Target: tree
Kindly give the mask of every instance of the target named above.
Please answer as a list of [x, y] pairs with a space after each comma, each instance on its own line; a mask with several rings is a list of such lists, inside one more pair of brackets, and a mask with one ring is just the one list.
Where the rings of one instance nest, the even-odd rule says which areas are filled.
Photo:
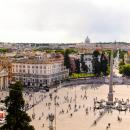
[[5, 48], [0, 48], [0, 53], [5, 53], [9, 50]]
[[119, 53], [119, 58], [123, 60], [124, 60], [124, 55], [128, 52], [124, 50], [122, 50], [120, 48]]
[[100, 57], [100, 54], [98, 50], [95, 50], [93, 53], [93, 58], [92, 62], [93, 68], [93, 72], [96, 76], [100, 76], [101, 70], [101, 65], [99, 57]]
[[31, 122], [31, 118], [29, 117], [25, 111], [24, 107], [25, 103], [24, 99], [23, 98], [22, 89], [23, 91], [23, 84], [22, 86], [21, 82], [16, 82], [16, 83], [10, 86], [9, 96], [7, 96], [5, 100], [5, 104], [7, 108], [7, 113], [8, 113], [6, 117], [6, 123], [0, 128], [3, 130], [35, 130], [33, 126], [28, 124], [30, 123], [28, 122]]
[[55, 53], [62, 53], [60, 54], [64, 55], [64, 50], [62, 49], [59, 49], [55, 50]]
[[84, 54], [81, 54], [81, 65], [84, 61]]
[[126, 76], [130, 76], [130, 64], [125, 64], [127, 65], [123, 65], [120, 69], [122, 70], [120, 70], [123, 75]]
[[121, 62], [120, 60], [119, 67], [125, 65], [124, 61], [122, 60]]
[[66, 49], [64, 53], [64, 65], [65, 65], [68, 70], [69, 68], [69, 74], [73, 73], [72, 72], [71, 63], [70, 64], [70, 59], [69, 55], [74, 53], [78, 53], [77, 52], [74, 48], [68, 48], [70, 49]]
[[73, 52], [73, 54], [77, 53], [77, 50], [74, 48], [70, 48], [65, 50], [66, 51], [70, 54], [72, 54]]
[[82, 62], [82, 66], [81, 66], [83, 71], [87, 73], [89, 68], [88, 67], [85, 63], [86, 62]]
[[99, 50], [95, 50], [93, 53], [94, 58], [95, 57], [98, 57], [100, 54]]
[[108, 65], [108, 61], [106, 55], [105, 57], [105, 53], [102, 53], [101, 58], [100, 62], [101, 60], [101, 70], [104, 76], [105, 75], [106, 76], [107, 75]]
[[76, 68], [76, 72], [79, 73], [80, 73], [80, 63], [79, 59], [76, 59], [75, 62]]
[[119, 73], [122, 74], [123, 73], [123, 69], [125, 64], [123, 60], [119, 63]]
[[68, 48], [66, 51], [65, 49], [64, 58], [64, 65], [65, 65], [67, 69], [69, 69], [70, 74], [71, 72], [71, 68], [69, 55], [70, 54]]

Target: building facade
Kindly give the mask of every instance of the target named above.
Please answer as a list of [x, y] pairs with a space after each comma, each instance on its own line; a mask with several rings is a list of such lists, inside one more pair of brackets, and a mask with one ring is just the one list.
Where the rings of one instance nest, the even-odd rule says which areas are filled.
[[77, 68], [76, 65], [76, 60], [80, 59], [80, 56], [76, 54], [70, 54], [69, 57], [70, 63], [71, 73], [75, 73], [77, 69], [75, 68]]
[[4, 89], [8, 88], [9, 83], [8, 82], [8, 72], [5, 68], [1, 68], [0, 71], [0, 88], [1, 90]]
[[9, 84], [11, 80], [11, 63], [7, 57], [2, 56], [1, 58], [0, 56], [1, 61], [0, 59], [0, 88], [1, 90], [4, 89], [8, 88]]
[[92, 54], [84, 54], [83, 60], [84, 60], [86, 66], [87, 64], [88, 70], [87, 74], [88, 73], [93, 73], [93, 68], [92, 61], [93, 59]]
[[23, 82], [25, 86], [30, 87], [39, 87], [50, 86], [54, 84], [58, 81], [64, 80], [64, 79], [68, 77], [69, 73], [67, 69], [66, 69], [64, 65], [64, 61], [63, 57], [56, 57], [52, 56], [51, 58], [47, 58], [43, 60], [43, 59], [37, 57], [33, 58], [23, 59], [13, 61], [12, 65], [12, 69], [13, 81], [21, 81]]

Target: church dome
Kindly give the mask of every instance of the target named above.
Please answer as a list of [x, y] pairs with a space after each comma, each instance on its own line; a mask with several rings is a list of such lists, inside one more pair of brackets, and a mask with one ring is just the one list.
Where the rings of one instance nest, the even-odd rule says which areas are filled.
[[85, 40], [85, 43], [90, 43], [90, 40], [88, 36], [87, 36]]

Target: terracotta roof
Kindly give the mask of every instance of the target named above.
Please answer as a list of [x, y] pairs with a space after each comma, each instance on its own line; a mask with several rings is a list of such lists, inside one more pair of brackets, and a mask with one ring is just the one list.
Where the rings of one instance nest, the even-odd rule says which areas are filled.
[[128, 51], [128, 55], [130, 56], [130, 51]]
[[17, 63], [30, 64], [48, 64], [59, 63], [63, 62], [63, 59], [55, 58], [53, 59], [44, 60], [32, 59], [25, 59], [17, 60], [13, 61], [13, 63]]

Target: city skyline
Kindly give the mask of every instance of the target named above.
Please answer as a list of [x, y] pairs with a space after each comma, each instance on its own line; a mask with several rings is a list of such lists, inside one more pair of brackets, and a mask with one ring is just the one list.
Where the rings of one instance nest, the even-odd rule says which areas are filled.
[[93, 0], [70, 0], [72, 1], [66, 0], [67, 1], [59, 0], [53, 0], [55, 1], [47, 0], [38, 0], [40, 1], [32, 0], [18, 0], [20, 1], [14, 0], [10, 1], [6, 0], [0, 0], [0, 19], [1, 17], [0, 26], [0, 42], [28, 42], [47, 43], [47, 42], [51, 43], [55, 43], [84, 42], [87, 34], [92, 42], [108, 42], [118, 40], [116, 41], [130, 42], [130, 37], [129, 39], [130, 31], [130, 19], [129, 12], [130, 14], [129, 4], [130, 2], [127, 0], [98, 0], [99, 1]]

